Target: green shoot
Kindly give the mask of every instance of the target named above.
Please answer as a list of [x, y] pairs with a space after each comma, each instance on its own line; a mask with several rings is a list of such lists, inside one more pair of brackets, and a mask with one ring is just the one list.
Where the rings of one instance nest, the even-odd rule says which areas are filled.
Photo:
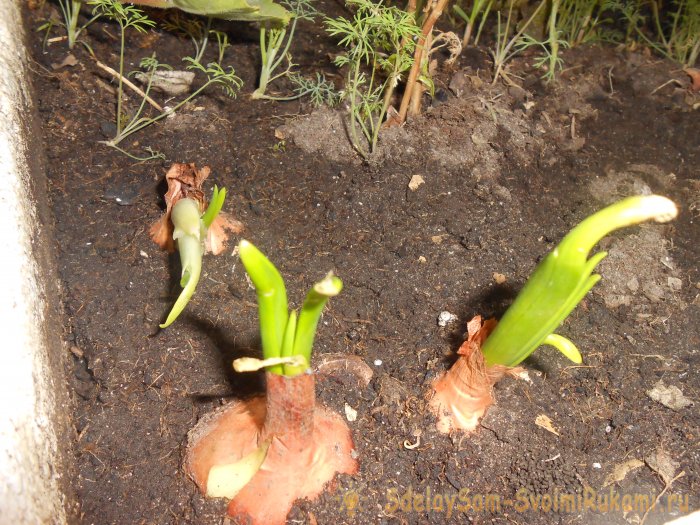
[[487, 365], [515, 366], [524, 360], [542, 344], [553, 345], [574, 362], [581, 363], [581, 357], [575, 345], [566, 338], [553, 333], [576, 306], [600, 279], [600, 275], [592, 274], [595, 268], [608, 253], [600, 252], [589, 258], [589, 253], [602, 238], [615, 230], [649, 220], [666, 223], [677, 215], [675, 203], [664, 197], [653, 195], [631, 197], [615, 203], [588, 217], [567, 234], [559, 244], [537, 267], [511, 306], [483, 345], [482, 350]]
[[477, 33], [474, 40], [474, 45], [477, 46], [480, 35], [493, 3], [493, 0], [474, 0], [471, 11], [468, 16], [462, 8], [458, 5], [454, 3], [453, 7], [454, 11], [463, 19], [466, 25], [462, 40], [462, 46], [466, 47], [469, 43], [471, 36], [479, 18], [482, 20], [479, 24]]
[[221, 210], [226, 196], [226, 189], [222, 187], [221, 191], [215, 184], [212, 198], [206, 211], [202, 216], [202, 220], [204, 227], [208, 229]]
[[126, 29], [130, 27], [139, 32], [144, 33], [150, 28], [155, 26], [155, 22], [147, 17], [141, 10], [133, 6], [123, 4], [117, 0], [92, 0], [88, 3], [93, 6], [93, 16], [105, 16], [116, 21], [120, 27], [119, 82], [118, 80], [116, 123], [117, 128], [116, 137], [120, 136], [122, 129], [122, 108], [124, 63], [125, 37]]
[[[318, 13], [311, 0], [291, 0], [283, 3], [291, 12], [291, 21], [288, 25], [271, 22], [262, 23], [260, 27], [260, 37], [261, 69], [258, 87], [250, 97], [254, 99], [291, 100], [299, 98], [304, 94], [297, 94], [291, 97], [278, 97], [265, 94], [270, 83], [285, 76], [291, 77], [294, 65], [289, 50], [299, 20], [313, 21]], [[275, 73], [286, 59], [287, 65], [285, 69]]]
[[509, 0], [508, 5], [508, 11], [505, 26], [502, 25], [501, 14], [499, 10], [497, 13], [497, 27], [495, 48], [491, 52], [494, 63], [494, 73], [492, 84], [495, 84], [504, 72], [505, 64], [518, 53], [536, 42], [530, 39], [524, 41], [522, 38], [528, 28], [533, 21], [547, 2], [542, 1], [532, 13], [528, 19], [518, 24], [519, 29], [513, 37], [510, 36], [513, 20], [513, 11], [516, 4], [516, 0]]
[[307, 295], [299, 314], [288, 311], [287, 294], [283, 279], [278, 271], [269, 259], [252, 244], [243, 239], [239, 244], [239, 256], [257, 292], [262, 351], [264, 360], [280, 358], [296, 358], [297, 363], [275, 364], [268, 367], [269, 372], [281, 375], [293, 376], [303, 373], [309, 366], [317, 325], [324, 307], [328, 299], [338, 294], [342, 289], [342, 282], [331, 273], [314, 285]]
[[[83, 24], [79, 26], [79, 15], [82, 4], [82, 0], [59, 0], [59, 6], [63, 17], [63, 21], [58, 23], [66, 29], [66, 35], [69, 49], [73, 49], [81, 34], [86, 28], [100, 17], [100, 14], [95, 14]], [[54, 23], [51, 19], [39, 28], [39, 30], [46, 30], [48, 35]]]
[[172, 324], [182, 312], [195, 292], [201, 273], [204, 244], [209, 227], [222, 208], [226, 193], [224, 187], [220, 190], [215, 186], [212, 199], [206, 211], [202, 214], [198, 202], [190, 198], [183, 198], [176, 202], [171, 211], [171, 219], [174, 225], [173, 238], [176, 242], [181, 261], [182, 271], [180, 284], [183, 289], [164, 323], [159, 328], [166, 328]]
[[340, 45], [348, 50], [333, 61], [339, 67], [349, 66], [344, 88], [340, 98], [348, 103], [350, 116], [350, 138], [354, 148], [365, 158], [376, 148], [379, 132], [391, 102], [391, 95], [405, 72], [411, 69], [416, 40], [421, 32], [414, 15], [393, 6], [389, 7], [369, 0], [347, 0], [348, 6], [356, 8], [354, 17], [350, 20], [340, 17], [335, 19], [325, 18], [326, 31], [332, 36], [338, 37]]
[[[325, 278], [314, 285], [307, 295], [301, 308], [294, 336], [294, 342], [292, 351], [287, 348], [283, 350], [291, 351], [288, 355], [282, 354], [282, 357], [301, 356], [309, 363], [311, 358], [312, 350], [318, 323], [322, 312], [329, 298], [338, 295], [342, 289], [342, 281], [330, 272]], [[295, 375], [305, 370], [289, 365], [285, 365], [285, 375]], [[293, 316], [290, 313], [290, 324]]]

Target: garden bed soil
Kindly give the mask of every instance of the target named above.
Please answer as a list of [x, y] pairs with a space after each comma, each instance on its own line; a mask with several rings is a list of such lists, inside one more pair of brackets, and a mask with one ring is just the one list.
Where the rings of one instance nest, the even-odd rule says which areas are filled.
[[[698, 263], [700, 196], [700, 120], [688, 103], [687, 80], [674, 64], [648, 56], [602, 47], [585, 47], [565, 53], [566, 69], [552, 85], [543, 84], [528, 55], [511, 64], [511, 77], [520, 87], [490, 83], [489, 59], [484, 50], [467, 49], [452, 68], [438, 68], [436, 97], [419, 118], [382, 134], [376, 155], [364, 163], [350, 150], [339, 112], [314, 110], [305, 102], [250, 101], [259, 57], [255, 28], [231, 23], [228, 59], [246, 84], [236, 100], [213, 90], [167, 120], [149, 128], [122, 144], [131, 152], [150, 145], [168, 160], [139, 163], [100, 143], [114, 118], [114, 86], [79, 45], [73, 52], [75, 65], [61, 65], [68, 52], [63, 44], [52, 44], [42, 53], [41, 38], [34, 32], [43, 12], [27, 13], [37, 106], [43, 126], [46, 162], [65, 315], [66, 371], [73, 404], [76, 522], [87, 524], [222, 524], [226, 501], [204, 499], [181, 469], [188, 432], [200, 418], [222, 404], [261, 391], [260, 376], [234, 374], [230, 362], [239, 355], [260, 355], [255, 297], [234, 250], [236, 238], [222, 256], [205, 256], [204, 273], [193, 300], [172, 328], [158, 329], [179, 292], [179, 258], [157, 250], [147, 228], [163, 212], [163, 175], [174, 161], [212, 167], [207, 193], [215, 183], [229, 190], [225, 209], [245, 224], [244, 236], [262, 249], [285, 275], [292, 305], [299, 306], [308, 287], [332, 269], [344, 280], [345, 290], [330, 302], [317, 335], [315, 361], [333, 353], [359, 357], [374, 373], [366, 387], [355, 372], [319, 374], [317, 399], [340, 414], [358, 413], [350, 425], [361, 464], [357, 476], [343, 476], [319, 500], [297, 502], [288, 523], [606, 523], [639, 523], [645, 512], [614, 507], [616, 497], [659, 494], [665, 487], [663, 476], [679, 476], [644, 523], [657, 524], [697, 508], [700, 491], [699, 396], [700, 278]], [[603, 279], [558, 331], [578, 344], [585, 362], [575, 367], [552, 348], [542, 348], [525, 362], [530, 381], [505, 378], [495, 387], [496, 402], [472, 436], [437, 434], [424, 397], [432, 380], [450, 365], [472, 315], [501, 316], [539, 260], [582, 218], [621, 197], [646, 191], [671, 196], [682, 210], [674, 223], [631, 228], [602, 241], [610, 256], [599, 266]], [[129, 69], [155, 50], [160, 60], [176, 66], [191, 51], [189, 41], [162, 32], [131, 36], [127, 57]], [[333, 71], [327, 55], [338, 51], [318, 27], [304, 26], [292, 49], [302, 72]], [[611, 494], [612, 509], [546, 509], [547, 499], [562, 494]], [[99, 60], [114, 66], [118, 55], [117, 28], [96, 22], [87, 35]], [[697, 404], [674, 410], [649, 397], [660, 380]], [[606, 479], [623, 463], [630, 467], [624, 477], [606, 486]], [[457, 318], [442, 328], [436, 320], [444, 310]], [[535, 423], [542, 414], [552, 421], [550, 431]], [[473, 508], [447, 508], [452, 497]], [[673, 77], [683, 85], [654, 90]], [[425, 181], [415, 190], [408, 187], [415, 174]], [[339, 14], [340, 4], [323, 4], [322, 9]], [[429, 509], [416, 495], [429, 496]]]

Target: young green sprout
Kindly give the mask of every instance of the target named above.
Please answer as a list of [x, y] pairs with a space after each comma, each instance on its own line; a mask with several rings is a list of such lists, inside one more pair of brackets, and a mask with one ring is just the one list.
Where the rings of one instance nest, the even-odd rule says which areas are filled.
[[309, 366], [315, 333], [322, 311], [329, 298], [341, 292], [342, 282], [331, 273], [311, 288], [299, 312], [288, 311], [287, 296], [283, 280], [274, 265], [250, 242], [243, 240], [239, 244], [239, 255], [257, 291], [263, 361], [243, 357], [233, 362], [237, 372], [266, 368], [266, 394], [231, 403], [204, 417], [190, 433], [185, 463], [185, 470], [206, 496], [229, 498], [228, 514], [237, 522], [259, 525], [284, 525], [291, 506], [298, 499], [313, 499], [321, 493], [337, 473], [354, 474], [358, 467], [349, 430], [343, 419], [315, 402], [315, 376]]
[[221, 210], [226, 196], [225, 188], [219, 189], [215, 185], [212, 199], [206, 211], [202, 214], [200, 208], [200, 204], [197, 200], [185, 197], [177, 201], [172, 207], [171, 218], [174, 227], [172, 239], [176, 242], [181, 261], [182, 271], [180, 284], [183, 289], [164, 323], [159, 328], [166, 328], [172, 324], [182, 312], [194, 293], [201, 274], [202, 260], [204, 252], [204, 243], [210, 226]]
[[575, 363], [582, 363], [582, 358], [574, 343], [554, 332], [577, 305], [601, 278], [592, 272], [608, 253], [600, 252], [589, 258], [591, 250], [605, 236], [618, 229], [650, 220], [662, 223], [672, 220], [677, 214], [676, 204], [664, 197], [651, 195], [630, 197], [609, 206], [587, 218], [572, 230], [537, 267], [513, 303], [495, 327], [495, 321], [488, 321], [482, 325], [479, 316], [469, 323], [469, 338], [459, 350], [460, 357], [452, 368], [433, 384], [433, 395], [430, 402], [438, 417], [438, 429], [447, 433], [452, 429], [473, 430], [493, 399], [491, 393], [492, 386], [512, 367], [516, 366], [542, 345], [554, 346]]
[[257, 291], [263, 359], [285, 358], [290, 360], [285, 364], [278, 364], [267, 367], [271, 373], [293, 376], [304, 372], [309, 366], [317, 325], [324, 307], [330, 297], [338, 295], [342, 289], [342, 281], [331, 273], [314, 285], [307, 295], [298, 315], [295, 311], [288, 312], [287, 296], [284, 281], [277, 269], [255, 246], [243, 239], [239, 244], [239, 256]]
[[589, 258], [590, 251], [604, 237], [615, 230], [650, 220], [667, 223], [677, 215], [675, 203], [664, 197], [652, 195], [631, 197], [609, 206], [587, 218], [567, 234], [555, 249], [549, 253], [534, 271], [517, 297], [483, 345], [482, 350], [486, 365], [502, 365], [511, 367], [519, 364], [541, 345], [551, 345], [558, 349], [573, 362], [581, 364], [582, 358], [574, 343], [563, 337], [553, 333], [577, 305], [600, 279], [600, 275], [592, 273], [596, 266], [607, 256], [607, 252], [599, 252]]

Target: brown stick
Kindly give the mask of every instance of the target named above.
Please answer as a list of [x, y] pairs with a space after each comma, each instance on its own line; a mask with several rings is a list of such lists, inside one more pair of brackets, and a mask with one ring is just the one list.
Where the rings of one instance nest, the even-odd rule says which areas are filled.
[[163, 114], [164, 110], [160, 105], [147, 95], [127, 78], [120, 74], [115, 70], [108, 66], [102, 63], [98, 60], [95, 60], [97, 66], [111, 75], [118, 80], [121, 77], [123, 83], [145, 99], [147, 102], [157, 110]]
[[446, 5], [448, 0], [437, 0], [437, 2], [431, 10], [429, 15], [423, 25], [421, 35], [417, 43], [412, 66], [406, 85], [399, 111], [398, 119], [400, 124], [405, 122], [409, 104], [413, 90], [416, 84], [426, 43], [427, 37], [431, 32], [437, 20], [441, 15]]
[[[425, 91], [425, 87], [421, 82], [417, 81], [413, 89], [407, 115], [417, 116], [421, 113], [422, 98]], [[432, 32], [427, 35], [425, 47], [430, 51], [426, 54], [425, 53], [421, 59], [421, 66], [421, 70], [427, 61], [427, 63], [429, 68], [430, 52], [433, 45], [433, 37]]]

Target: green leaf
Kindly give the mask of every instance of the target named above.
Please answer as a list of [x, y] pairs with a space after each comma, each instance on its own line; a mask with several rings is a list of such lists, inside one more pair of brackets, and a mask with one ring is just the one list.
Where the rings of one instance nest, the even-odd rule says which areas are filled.
[[[272, 263], [251, 243], [246, 240], [242, 240], [239, 244], [239, 256], [256, 289], [258, 301], [259, 317], [263, 354], [263, 358], [280, 357], [284, 335], [288, 320], [288, 309], [286, 289], [281, 275]], [[282, 374], [282, 366], [269, 370], [274, 373]]]
[[[296, 328], [296, 332], [293, 349], [289, 355], [300, 355], [306, 358], [307, 362], [310, 362], [312, 350], [318, 323], [320, 319], [323, 309], [329, 298], [337, 295], [341, 292], [343, 285], [341, 280], [330, 272], [325, 278], [314, 285], [307, 295], [302, 306]], [[290, 375], [290, 372], [299, 373], [298, 369], [293, 371], [289, 365], [285, 365], [285, 374]]]
[[266, 21], [286, 25], [290, 19], [290, 13], [280, 5], [276, 4], [271, 0], [137, 0], [132, 3], [162, 8], [176, 8], [192, 14], [210, 16], [226, 20], [247, 21]]
[[206, 211], [201, 219], [205, 227], [209, 228], [216, 217], [222, 209], [226, 195], [226, 189], [222, 187], [221, 191], [215, 184], [212, 198]]

